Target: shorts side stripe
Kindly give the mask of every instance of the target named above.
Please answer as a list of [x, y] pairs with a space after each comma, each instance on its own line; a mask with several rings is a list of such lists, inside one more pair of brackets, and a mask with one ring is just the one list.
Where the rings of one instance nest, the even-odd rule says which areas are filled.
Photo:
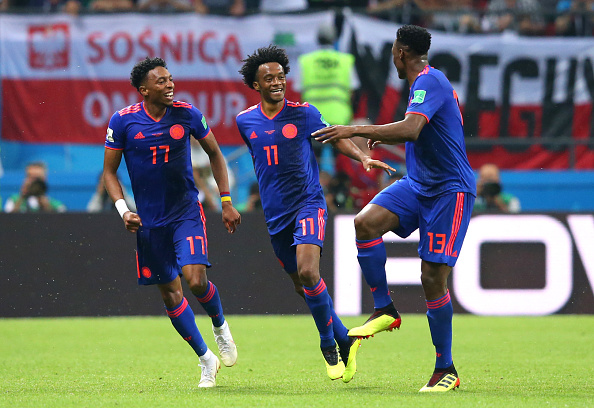
[[464, 197], [464, 193], [457, 193], [457, 198], [455, 207], [455, 211], [452, 223], [452, 227], [450, 235], [450, 239], [447, 245], [446, 250], [446, 255], [451, 257], [453, 247], [461, 224], [463, 213]]
[[318, 235], [318, 239], [322, 241], [324, 240], [325, 232], [325, 230], [324, 209], [320, 208], [318, 210], [318, 230], [319, 228]]
[[198, 201], [198, 203], [200, 211], [200, 215], [203, 226], [204, 243], [205, 249], [205, 255], [208, 255], [208, 242], [206, 230], [206, 221], [204, 212], [202, 204]]

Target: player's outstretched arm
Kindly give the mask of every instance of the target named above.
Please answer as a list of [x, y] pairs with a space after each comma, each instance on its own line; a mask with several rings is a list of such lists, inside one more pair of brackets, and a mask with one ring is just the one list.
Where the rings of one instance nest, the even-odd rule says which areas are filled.
[[375, 141], [381, 142], [387, 144], [396, 144], [411, 141], [416, 141], [421, 130], [427, 122], [425, 116], [417, 114], [407, 114], [403, 120], [383, 125], [368, 125], [346, 126], [337, 125], [324, 128], [312, 133], [312, 136], [323, 143], [327, 143], [336, 140], [350, 138], [354, 136], [360, 136]]
[[381, 168], [389, 175], [396, 170], [382, 161], [373, 159], [359, 148], [355, 143], [350, 140], [341, 139], [331, 142], [334, 148], [338, 150], [342, 154], [350, 158], [361, 162], [365, 170], [368, 171], [372, 168]]
[[[199, 140], [201, 146], [209, 157], [212, 172], [218, 187], [220, 194], [229, 193], [230, 189], [229, 184], [226, 163], [224, 157], [211, 130], [207, 136]], [[230, 199], [223, 198], [229, 196], [222, 196], [222, 220], [229, 233], [234, 233], [237, 227], [241, 222], [241, 216], [238, 211], [234, 208]]]
[[126, 229], [131, 232], [136, 232], [141, 225], [142, 227], [142, 222], [138, 214], [134, 213], [128, 209], [125, 203], [123, 191], [117, 175], [117, 170], [120, 164], [122, 156], [122, 151], [119, 150], [105, 148], [104, 159], [103, 178], [106, 190], [114, 202], [124, 222]]

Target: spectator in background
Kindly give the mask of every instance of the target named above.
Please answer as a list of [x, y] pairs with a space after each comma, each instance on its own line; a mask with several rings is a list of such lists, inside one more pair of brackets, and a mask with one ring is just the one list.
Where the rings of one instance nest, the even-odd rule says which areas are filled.
[[27, 165], [25, 171], [25, 179], [18, 194], [15, 194], [8, 198], [4, 207], [4, 211], [9, 213], [40, 212], [66, 212], [66, 206], [61, 202], [48, 196], [47, 193], [48, 189], [47, 180], [47, 168], [44, 162], [32, 162]]
[[[353, 90], [359, 88], [360, 84], [354, 65], [355, 57], [351, 54], [338, 51], [333, 48], [338, 36], [334, 24], [323, 24], [318, 28], [317, 37], [319, 49], [299, 56], [300, 76], [295, 84], [295, 89], [301, 92], [301, 102], [307, 102], [316, 106], [327, 122], [332, 125], [349, 125], [353, 117], [352, 94]], [[331, 148], [314, 141], [313, 144], [315, 157], [319, 160], [322, 154], [322, 148]]]
[[243, 16], [246, 12], [246, 4], [244, 0], [194, 0], [194, 10], [200, 14], [216, 14], [236, 16]]
[[325, 195], [328, 209], [329, 212], [346, 211], [353, 210], [354, 206], [354, 201], [351, 195], [351, 181], [348, 175], [343, 172], [337, 172], [329, 181], [326, 191], [327, 191]]
[[[105, 187], [102, 175], [100, 172], [95, 192], [92, 196], [87, 205], [87, 212], [95, 213], [102, 212], [118, 212], [114, 205], [105, 188]], [[132, 197], [126, 189], [122, 187], [124, 199], [131, 211], [136, 212], [136, 208], [135, 203]]]
[[263, 13], [285, 13], [302, 11], [308, 9], [308, 4], [307, 0], [259, 0], [259, 11]]
[[367, 7], [366, 12], [371, 15], [375, 16], [382, 19], [392, 21], [401, 24], [413, 24], [422, 26], [425, 25], [422, 4], [416, 0], [370, 0]]
[[137, 4], [138, 4], [138, 11], [155, 12], [189, 12], [194, 10], [194, 6], [191, 0], [139, 0]]
[[[21, 12], [33, 12], [54, 13], [63, 12], [74, 15], [77, 15], [82, 7], [79, 0], [0, 0], [0, 3], [4, 4], [5, 9], [8, 9]], [[1, 5], [0, 9], [2, 9]]]
[[511, 194], [503, 191], [503, 187], [501, 183], [499, 168], [494, 164], [489, 163], [483, 165], [479, 170], [479, 174], [477, 184], [477, 197], [474, 206], [474, 212], [489, 212], [518, 213], [521, 209], [520, 202], [518, 198]]
[[134, 10], [135, 6], [134, 2], [131, 0], [92, 0], [88, 6], [89, 10], [96, 12], [117, 12], [130, 11]]
[[545, 29], [544, 20], [539, 2], [536, 0], [490, 0], [488, 5], [486, 14], [482, 22], [482, 28], [484, 32], [497, 32], [514, 31], [521, 35], [526, 35], [526, 36], [543, 34]]
[[594, 1], [590, 0], [560, 0], [557, 4], [557, 11], [558, 15], [555, 21], [555, 34], [561, 36], [592, 36], [594, 33]]

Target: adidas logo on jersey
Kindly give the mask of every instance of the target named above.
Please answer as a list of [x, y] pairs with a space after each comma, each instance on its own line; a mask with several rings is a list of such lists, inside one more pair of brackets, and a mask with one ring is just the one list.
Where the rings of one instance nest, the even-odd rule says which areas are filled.
[[250, 139], [254, 139], [258, 137], [257, 136], [255, 132], [254, 130], [250, 136]]
[[146, 137], [141, 133], [143, 132], [138, 132], [134, 137], [134, 139], [143, 139]]

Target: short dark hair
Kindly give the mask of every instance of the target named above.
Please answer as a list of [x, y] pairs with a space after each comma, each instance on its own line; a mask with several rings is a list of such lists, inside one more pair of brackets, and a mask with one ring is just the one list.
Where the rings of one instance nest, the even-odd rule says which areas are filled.
[[148, 73], [152, 70], [157, 67], [162, 67], [166, 68], [166, 64], [164, 60], [158, 57], [152, 58], [147, 57], [143, 60], [142, 60], [135, 64], [131, 72], [130, 77], [131, 85], [135, 87], [138, 91], [142, 83], [145, 79]]
[[397, 30], [397, 41], [404, 45], [409, 47], [412, 51], [418, 55], [423, 55], [427, 54], [431, 44], [431, 35], [425, 28], [414, 25], [404, 25]]
[[243, 77], [243, 82], [252, 89], [254, 89], [253, 84], [255, 80], [258, 69], [261, 65], [271, 62], [279, 63], [282, 67], [285, 74], [288, 74], [290, 70], [288, 57], [285, 50], [274, 45], [270, 45], [267, 47], [258, 48], [253, 54], [241, 61], [244, 63], [239, 72]]

